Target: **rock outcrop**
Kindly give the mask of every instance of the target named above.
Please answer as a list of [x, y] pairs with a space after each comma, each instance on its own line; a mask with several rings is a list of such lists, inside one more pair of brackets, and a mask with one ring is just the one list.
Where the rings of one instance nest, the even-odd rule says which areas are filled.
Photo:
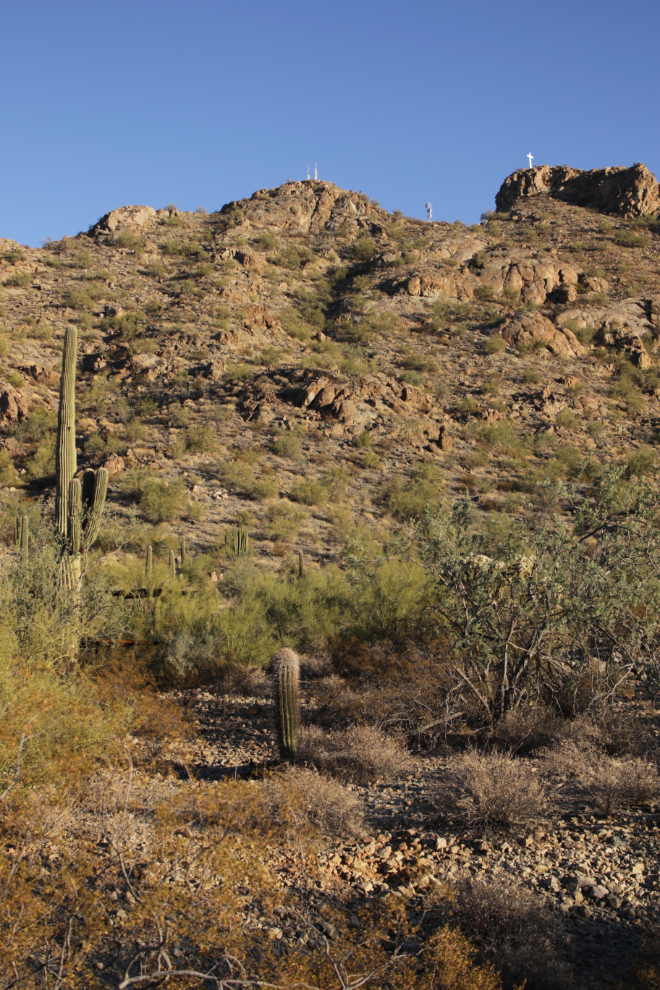
[[502, 337], [510, 344], [520, 347], [531, 347], [538, 343], [542, 344], [557, 356], [569, 358], [581, 357], [588, 352], [568, 327], [558, 327], [545, 317], [537, 313], [526, 313], [513, 319], [504, 325], [501, 331]]
[[546, 195], [570, 204], [594, 209], [600, 212], [625, 217], [632, 217], [652, 215], [660, 211], [660, 187], [654, 175], [643, 164], [639, 163], [628, 168], [620, 166], [587, 171], [561, 166], [552, 166], [545, 165], [516, 171], [506, 178], [496, 196], [496, 206], [498, 211], [504, 212], [512, 208], [519, 200], [542, 195]]

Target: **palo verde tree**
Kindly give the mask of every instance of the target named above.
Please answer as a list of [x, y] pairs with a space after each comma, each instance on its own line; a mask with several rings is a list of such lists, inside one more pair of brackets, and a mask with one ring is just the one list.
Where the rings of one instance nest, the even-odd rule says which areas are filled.
[[562, 516], [521, 522], [503, 538], [490, 541], [470, 525], [470, 502], [466, 499], [428, 516], [399, 537], [390, 548], [391, 554], [418, 562], [431, 580], [419, 629], [432, 639], [467, 694], [490, 722], [496, 722], [523, 703], [548, 702], [566, 706], [570, 697], [576, 700], [581, 683], [597, 680], [603, 692], [613, 692], [634, 668], [643, 668], [652, 678], [660, 676], [660, 532], [657, 525], [657, 495], [654, 483], [638, 479], [627, 480], [622, 469], [605, 473], [591, 493], [583, 494], [558, 485], [552, 499], [564, 503]]

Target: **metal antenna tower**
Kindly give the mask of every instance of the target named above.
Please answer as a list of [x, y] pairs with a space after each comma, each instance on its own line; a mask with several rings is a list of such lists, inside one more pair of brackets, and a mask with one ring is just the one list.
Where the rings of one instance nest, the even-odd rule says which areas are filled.
[[317, 180], [318, 178], [317, 168], [317, 164], [315, 161], [314, 172], [314, 179]]
[[429, 222], [432, 221], [432, 204], [430, 201], [424, 204], [427, 211], [427, 218]]

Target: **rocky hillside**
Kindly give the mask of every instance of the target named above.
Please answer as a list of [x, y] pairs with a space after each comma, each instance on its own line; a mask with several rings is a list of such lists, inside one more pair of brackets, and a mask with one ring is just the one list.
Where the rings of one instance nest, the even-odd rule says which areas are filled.
[[[660, 334], [660, 192], [655, 178], [642, 166], [588, 172], [543, 166], [514, 173], [504, 182], [492, 211], [478, 225], [421, 221], [388, 213], [366, 196], [320, 181], [290, 182], [207, 214], [137, 206], [115, 209], [78, 236], [31, 249], [0, 239], [0, 477], [4, 486], [51, 498], [58, 366], [64, 327], [73, 322], [80, 328], [79, 466], [107, 464], [117, 524], [137, 509], [149, 522], [174, 522], [198, 549], [213, 550], [228, 523], [245, 523], [263, 560], [276, 560], [295, 547], [317, 562], [334, 557], [351, 529], [364, 522], [381, 534], [445, 496], [469, 490], [485, 523], [499, 524], [519, 512], [524, 499], [542, 497], [544, 479], [589, 479], [608, 462], [627, 461], [637, 474], [653, 468], [660, 402], [656, 349]], [[179, 492], [173, 508], [147, 506], [140, 493], [145, 470]]]

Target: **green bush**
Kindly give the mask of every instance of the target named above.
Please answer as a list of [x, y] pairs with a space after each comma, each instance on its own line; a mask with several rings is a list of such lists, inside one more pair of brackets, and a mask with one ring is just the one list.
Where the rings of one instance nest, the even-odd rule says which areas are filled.
[[484, 346], [484, 349], [487, 354], [495, 354], [502, 353], [505, 349], [506, 345], [504, 339], [499, 334], [495, 333], [489, 336]]
[[366, 262], [371, 260], [374, 256], [376, 252], [376, 246], [373, 240], [366, 236], [362, 236], [353, 244], [353, 253], [356, 259], [361, 262]]
[[4, 285], [10, 287], [25, 287], [30, 284], [32, 280], [32, 274], [28, 271], [21, 271], [12, 275], [4, 281]]
[[165, 522], [172, 522], [180, 518], [185, 508], [186, 502], [186, 491], [184, 483], [180, 478], [170, 482], [153, 479], [147, 479], [140, 485], [139, 501], [145, 517], [149, 521], [154, 523]]
[[304, 428], [297, 426], [290, 430], [283, 430], [278, 432], [275, 436], [273, 443], [273, 449], [277, 456], [298, 459], [301, 455], [301, 439], [304, 434]]
[[293, 538], [308, 515], [307, 509], [300, 505], [293, 504], [283, 500], [279, 500], [268, 507], [266, 514], [266, 521], [264, 527], [264, 531], [268, 539], [275, 541], [285, 541]]
[[214, 433], [212, 429], [203, 425], [194, 425], [187, 428], [185, 432], [185, 440], [186, 450], [193, 453], [211, 453], [216, 449], [217, 445]]
[[383, 493], [385, 504], [392, 515], [402, 521], [423, 518], [427, 508], [436, 509], [443, 497], [444, 481], [440, 468], [432, 464], [416, 466], [411, 472], [410, 478], [395, 477], [386, 485]]
[[328, 490], [322, 482], [310, 480], [298, 483], [292, 490], [289, 497], [296, 502], [311, 506], [321, 505], [326, 503], [328, 496]]

